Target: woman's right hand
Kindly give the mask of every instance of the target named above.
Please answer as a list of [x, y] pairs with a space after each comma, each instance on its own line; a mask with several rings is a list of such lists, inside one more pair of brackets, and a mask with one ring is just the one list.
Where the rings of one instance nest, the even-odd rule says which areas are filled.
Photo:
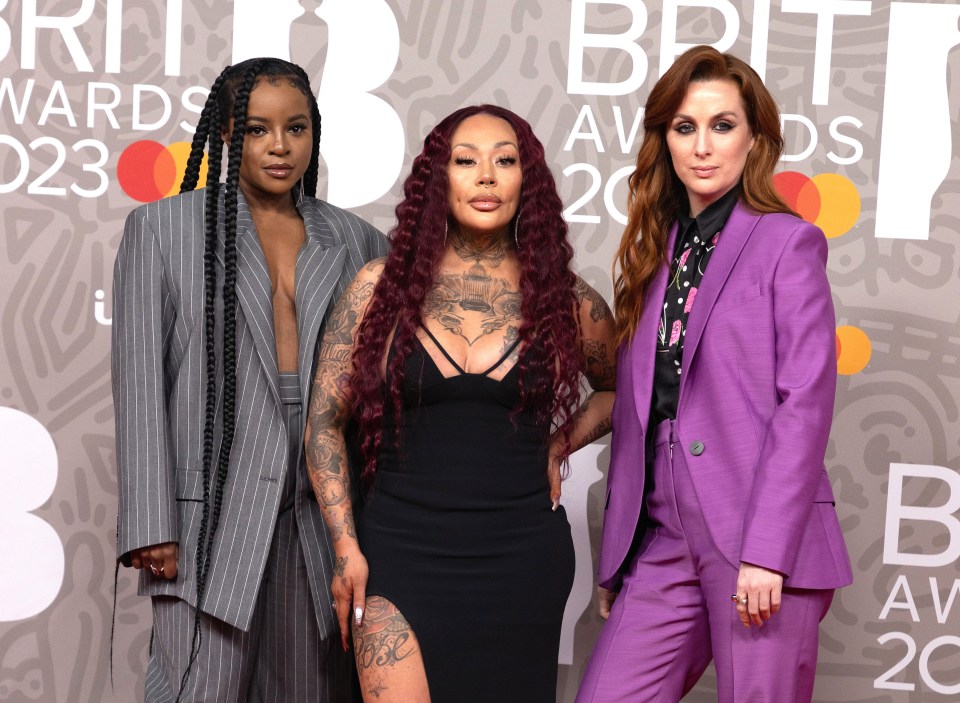
[[369, 571], [366, 559], [358, 548], [336, 554], [334, 565], [334, 575], [331, 586], [335, 609], [340, 628], [343, 647], [345, 652], [349, 649], [348, 638], [350, 632], [349, 621], [352, 616], [355, 625], [361, 625], [365, 606], [365, 594]]
[[618, 594], [617, 592], [598, 587], [599, 614], [605, 620], [609, 618], [612, 606]]
[[178, 572], [178, 545], [175, 541], [134, 549], [129, 552], [130, 565], [137, 569], [148, 569], [157, 578], [163, 578], [169, 580], [175, 579]]

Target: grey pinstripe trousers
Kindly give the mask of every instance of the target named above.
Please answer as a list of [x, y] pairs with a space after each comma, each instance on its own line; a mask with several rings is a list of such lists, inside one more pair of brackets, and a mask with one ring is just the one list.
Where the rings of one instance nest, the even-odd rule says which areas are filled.
[[[288, 477], [282, 510], [279, 514], [250, 630], [243, 631], [205, 613], [201, 613], [202, 645], [181, 699], [185, 703], [274, 703], [291, 702], [346, 703], [352, 700], [354, 674], [352, 656], [342, 650], [338, 635], [321, 638], [293, 504], [293, 479]], [[145, 703], [172, 703], [176, 699], [182, 674], [187, 667], [196, 609], [175, 596], [153, 596], [154, 640], [145, 683]], [[300, 464], [301, 405], [295, 376], [292, 390], [281, 374], [292, 467]], [[297, 402], [292, 402], [291, 393], [296, 395]]]

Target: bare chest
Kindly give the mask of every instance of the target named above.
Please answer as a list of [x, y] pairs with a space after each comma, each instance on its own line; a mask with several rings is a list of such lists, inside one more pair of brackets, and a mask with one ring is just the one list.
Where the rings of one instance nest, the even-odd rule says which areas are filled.
[[267, 218], [256, 223], [270, 279], [274, 322], [277, 350], [278, 367], [281, 372], [297, 370], [298, 348], [296, 300], [295, 292], [297, 255], [305, 240], [305, 230], [300, 218]]

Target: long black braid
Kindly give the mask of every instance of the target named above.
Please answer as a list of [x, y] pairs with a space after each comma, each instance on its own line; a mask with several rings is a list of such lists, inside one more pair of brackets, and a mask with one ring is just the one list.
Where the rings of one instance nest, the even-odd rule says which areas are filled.
[[[261, 78], [286, 78], [307, 97], [310, 104], [314, 143], [311, 160], [301, 182], [290, 192], [296, 201], [300, 191], [312, 197], [316, 192], [319, 164], [320, 114], [307, 74], [297, 65], [274, 58], [259, 58], [226, 67], [214, 83], [198, 122], [180, 191], [185, 192], [196, 189], [206, 144], [208, 166], [205, 199], [204, 293], [204, 319], [206, 370], [204, 425], [202, 456], [203, 478], [203, 501], [195, 563], [197, 594], [197, 604], [189, 662], [181, 678], [177, 701], [181, 698], [202, 642], [200, 615], [208, 579], [214, 540], [219, 524], [236, 423], [236, 301], [237, 253], [236, 249], [238, 188], [249, 97]], [[224, 253], [222, 361], [223, 365], [222, 434], [214, 472], [214, 430], [217, 411], [216, 394], [216, 254], [223, 141], [220, 131], [230, 129], [231, 118], [233, 122], [227, 157], [227, 172], [223, 190]]]

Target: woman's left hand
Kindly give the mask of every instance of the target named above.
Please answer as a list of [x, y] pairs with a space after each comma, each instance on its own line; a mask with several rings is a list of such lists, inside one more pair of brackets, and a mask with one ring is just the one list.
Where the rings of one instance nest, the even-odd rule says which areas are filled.
[[749, 563], [741, 562], [737, 582], [737, 599], [736, 608], [742, 624], [748, 628], [753, 624], [761, 627], [764, 621], [769, 619], [780, 609], [783, 580], [783, 574]]
[[555, 510], [560, 506], [560, 466], [561, 462], [559, 457], [554, 455], [552, 448], [550, 454], [550, 458], [547, 464], [547, 478], [550, 482], [550, 499], [552, 509]]
[[562, 462], [560, 458], [558, 443], [552, 443], [549, 453], [548, 466], [547, 472], [550, 490], [550, 496], [552, 504], [552, 510], [556, 511], [559, 506], [561, 495], [561, 466]]

